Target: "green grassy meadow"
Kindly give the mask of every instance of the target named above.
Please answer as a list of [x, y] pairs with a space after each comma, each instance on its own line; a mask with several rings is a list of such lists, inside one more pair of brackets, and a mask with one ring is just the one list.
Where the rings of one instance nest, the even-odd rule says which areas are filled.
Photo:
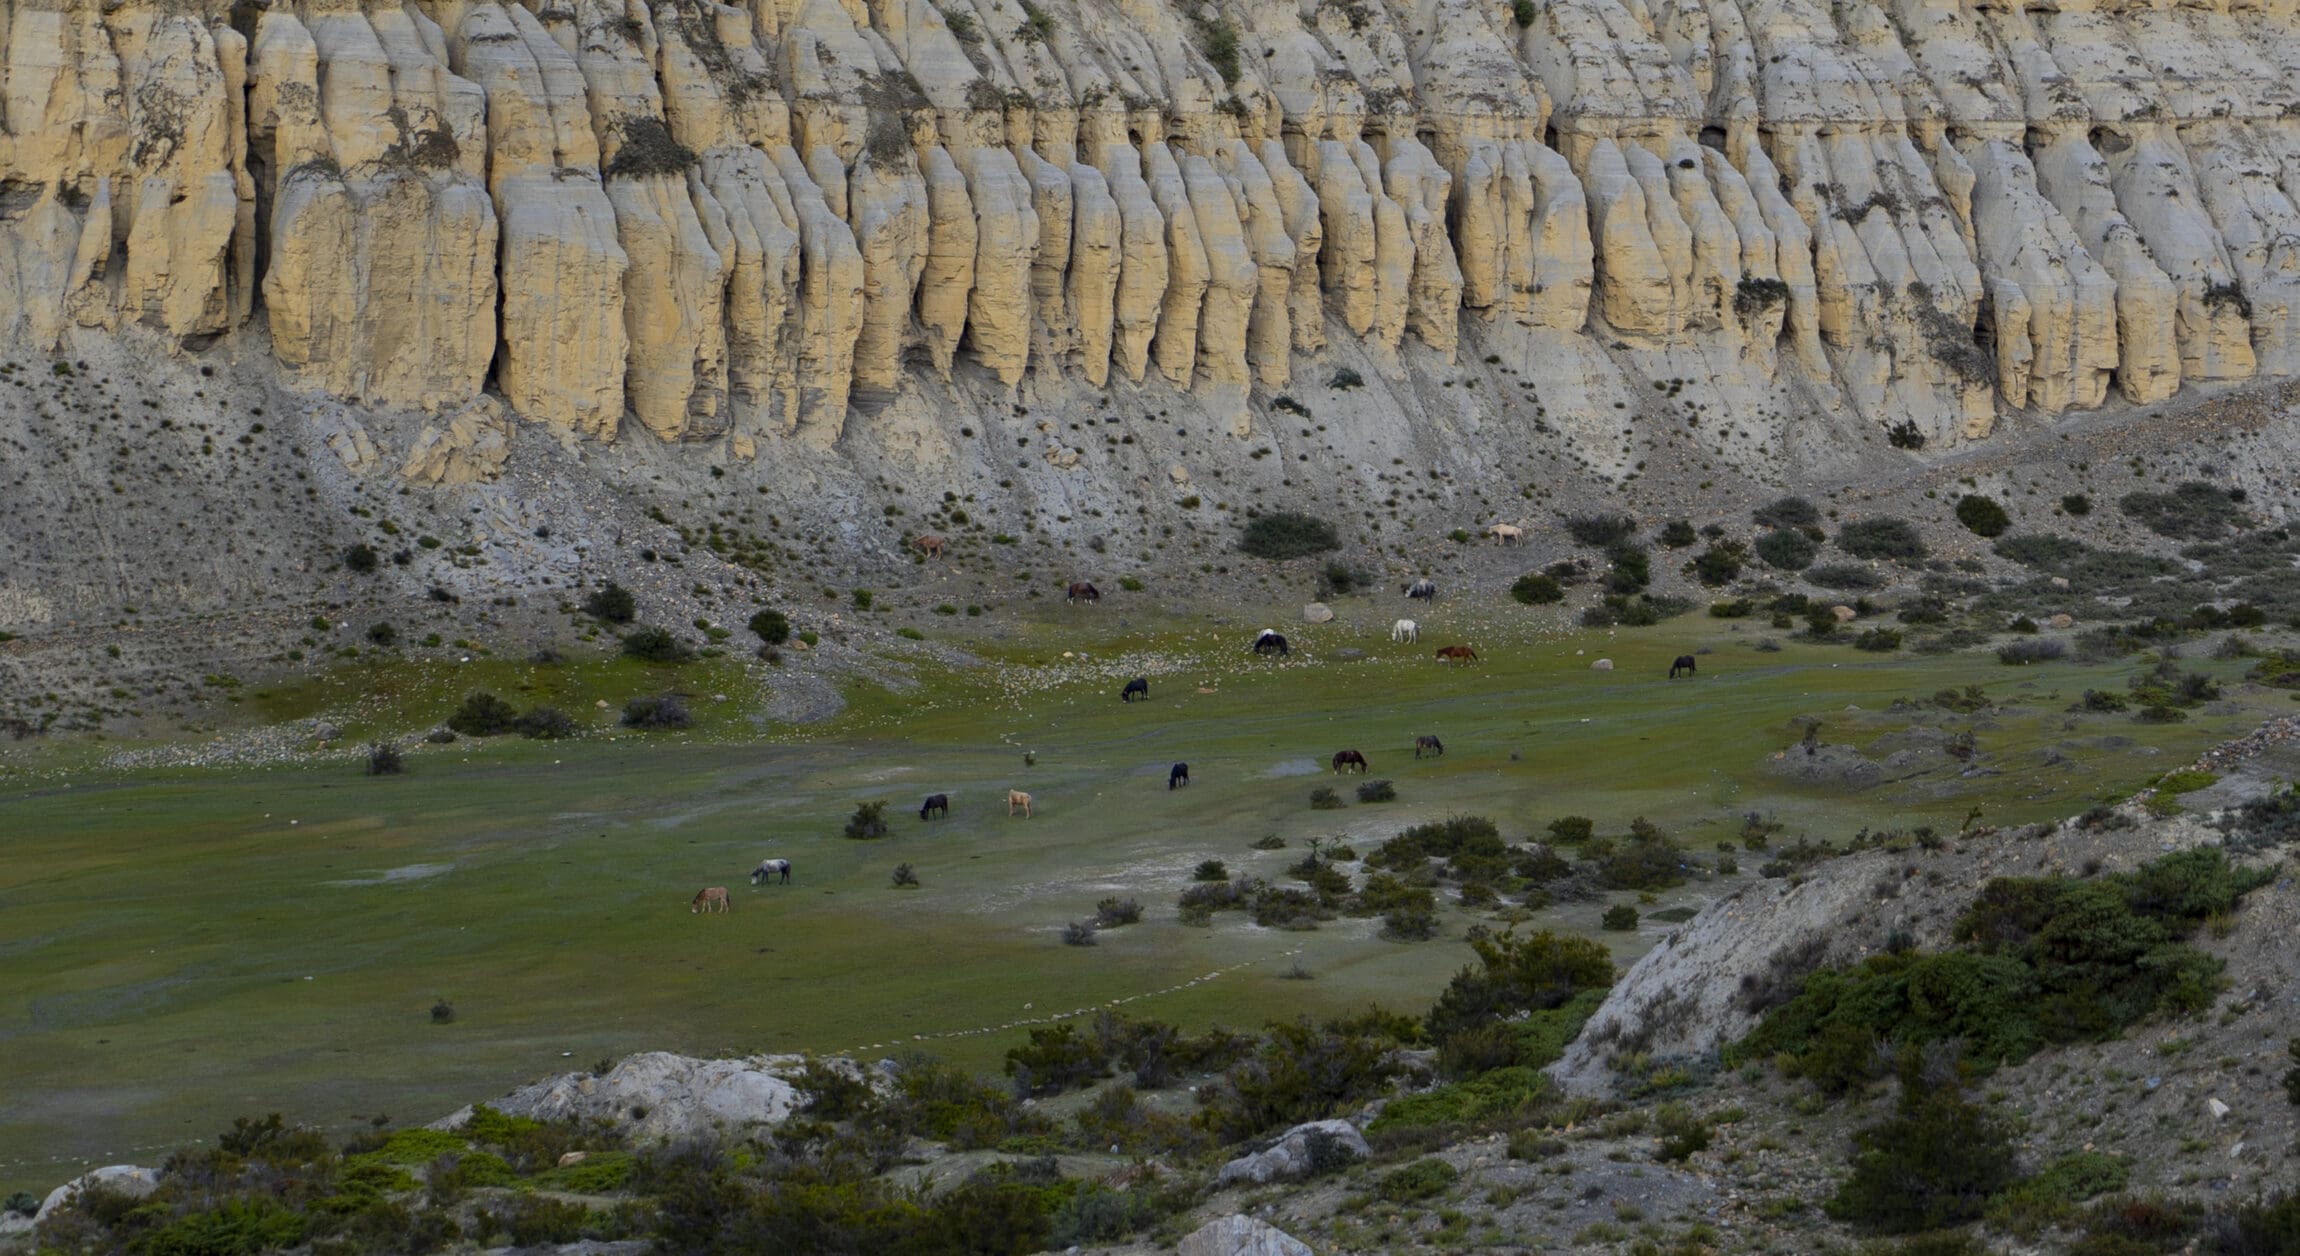
[[[2140, 663], [2004, 668], [1989, 654], [1879, 656], [1792, 641], [1770, 654], [1718, 621], [1683, 620], [1663, 628], [1480, 639], [1483, 663], [1453, 668], [1362, 626], [1288, 630], [1302, 651], [1285, 664], [1246, 657], [1243, 630], [1164, 622], [1092, 635], [1046, 623], [971, 644], [981, 662], [956, 668], [913, 656], [900, 689], [858, 685], [841, 717], [797, 730], [752, 719], [760, 679], [723, 660], [675, 673], [700, 715], [689, 733], [624, 733], [593, 705], [662, 686], [663, 675], [631, 662], [355, 665], [297, 685], [249, 692], [231, 714], [242, 721], [327, 713], [358, 738], [430, 728], [469, 687], [562, 704], [594, 725], [577, 741], [418, 744], [402, 777], [364, 778], [350, 749], [324, 762], [262, 768], [102, 769], [85, 745], [6, 765], [0, 791], [0, 1190], [44, 1189], [86, 1164], [141, 1159], [264, 1111], [342, 1131], [379, 1116], [416, 1124], [541, 1075], [648, 1048], [699, 1054], [926, 1051], [989, 1070], [1030, 1020], [1123, 1001], [1136, 1016], [1239, 1026], [1377, 1001], [1419, 1009], [1468, 956], [1457, 911], [1443, 941], [1382, 941], [1376, 920], [1339, 919], [1307, 933], [1258, 929], [1234, 913], [1185, 929], [1173, 905], [1201, 858], [1278, 880], [1312, 837], [1346, 837], [1363, 851], [1414, 821], [1474, 810], [1522, 840], [1559, 815], [1586, 814], [1611, 833], [1644, 814], [1705, 858], [1755, 810], [1786, 825], [1776, 841], [1927, 823], [1953, 832], [1975, 806], [1996, 825], [2055, 817], [2130, 790], [2290, 702], [2230, 685], [2230, 700], [2177, 726], [2065, 713], [2086, 686], [2120, 689]], [[1925, 714], [1936, 726], [1976, 729], [1986, 774], [1933, 773], [1860, 791], [1782, 785], [1764, 766], [1818, 716], [1828, 742], [1887, 743], [1914, 718], [1890, 705], [1977, 681], [2002, 705], [1978, 718]], [[1393, 803], [1313, 811], [1328, 756], [1359, 748], [1399, 791]], [[1114, 893], [1139, 897], [1146, 917], [1086, 948], [1061, 945], [1059, 929]], [[885, 798], [893, 832], [869, 843], [839, 836], [857, 802]], [[794, 884], [750, 888], [743, 875], [770, 854], [795, 861]], [[730, 887], [731, 914], [698, 919], [686, 902], [703, 885]], [[1540, 911], [1538, 923], [1591, 929], [1603, 903]], [[1664, 682], [1670, 655], [1707, 644], [1699, 680]], [[1662, 896], [1692, 906], [1741, 882], [1712, 876]], [[932, 791], [954, 796], [950, 819], [921, 824], [915, 808]], [[1151, 700], [1122, 706], [1119, 683], [1149, 673]], [[1036, 795], [1034, 819], [1006, 816], [1008, 787]], [[1417, 733], [1442, 735], [1450, 754], [1415, 763]], [[1626, 962], [1659, 935], [1604, 935]], [[890, 869], [907, 860], [923, 885], [892, 889]], [[1188, 761], [1192, 787], [1168, 792], [1166, 769]], [[2242, 663], [2191, 663], [2228, 681]], [[444, 997], [457, 1018], [435, 1025], [428, 1009]], [[1269, 833], [1292, 849], [1252, 850]]]

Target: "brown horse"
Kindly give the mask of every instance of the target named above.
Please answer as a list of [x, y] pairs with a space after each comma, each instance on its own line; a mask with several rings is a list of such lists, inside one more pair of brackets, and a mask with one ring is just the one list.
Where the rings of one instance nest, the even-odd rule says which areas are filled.
[[1362, 774], [1368, 770], [1368, 764], [1364, 754], [1355, 750], [1341, 750], [1332, 755], [1332, 770], [1338, 774], [1348, 769]]
[[1066, 599], [1073, 604], [1079, 601], [1098, 602], [1100, 598], [1099, 590], [1090, 582], [1081, 581], [1068, 584], [1066, 591]]
[[1434, 735], [1422, 735], [1416, 737], [1415, 756], [1417, 760], [1421, 759], [1425, 751], [1441, 757], [1444, 753], [1444, 748], [1439, 738]]
[[712, 886], [701, 890], [692, 898], [690, 908], [691, 914], [714, 912], [727, 912], [731, 910], [728, 892], [724, 887]]
[[1032, 795], [1023, 791], [1010, 789], [1007, 797], [1010, 818], [1014, 813], [1016, 808], [1020, 807], [1025, 818], [1031, 818]]
[[945, 537], [932, 534], [924, 534], [913, 538], [912, 546], [923, 555], [938, 558], [944, 557], [947, 541]]
[[1465, 662], [1478, 660], [1478, 656], [1474, 648], [1464, 645], [1449, 645], [1438, 649], [1434, 656], [1440, 661], [1456, 661]]

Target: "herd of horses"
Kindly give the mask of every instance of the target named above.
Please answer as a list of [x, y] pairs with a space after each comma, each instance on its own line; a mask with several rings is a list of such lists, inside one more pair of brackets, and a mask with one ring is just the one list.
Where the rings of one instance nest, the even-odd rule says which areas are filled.
[[[763, 859], [748, 877], [753, 886], [790, 883], [793, 863], [785, 857]], [[712, 886], [698, 891], [690, 902], [691, 913], [723, 913], [732, 910], [726, 887]], [[1255, 656], [1289, 656], [1292, 648], [1285, 636], [1267, 627], [1256, 635], [1250, 648]], [[1333, 773], [1366, 773], [1368, 758], [1356, 749], [1336, 751], [1329, 762]], [[951, 800], [947, 793], [928, 794], [918, 810], [920, 821], [949, 817]], [[1434, 652], [1440, 662], [1476, 662], [1480, 656], [1468, 645], [1447, 645]], [[1007, 793], [1008, 814], [1032, 818], [1032, 794], [1012, 788]], [[1139, 676], [1126, 681], [1119, 696], [1124, 703], [1150, 698], [1149, 679]], [[1419, 642], [1419, 627], [1415, 620], [1400, 618], [1392, 625], [1391, 638], [1395, 643]], [[1416, 735], [1414, 759], [1445, 754], [1443, 742], [1435, 735]], [[1679, 655], [1672, 661], [1667, 679], [1697, 675], [1697, 661], [1694, 655]], [[1433, 582], [1421, 578], [1404, 587], [1405, 597], [1421, 600], [1433, 600], [1438, 592]], [[1176, 761], [1169, 770], [1167, 785], [1169, 791], [1190, 785], [1189, 764]], [[1090, 582], [1075, 582], [1067, 590], [1069, 601], [1098, 601], [1101, 595]], [[912, 542], [922, 554], [941, 557], [946, 538], [925, 534]], [[1486, 529], [1499, 542], [1507, 545], [1522, 537], [1522, 531], [1505, 524]]]

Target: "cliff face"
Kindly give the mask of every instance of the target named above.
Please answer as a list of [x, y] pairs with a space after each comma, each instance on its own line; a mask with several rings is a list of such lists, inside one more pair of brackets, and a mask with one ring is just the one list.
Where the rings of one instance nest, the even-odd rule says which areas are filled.
[[1466, 324], [1506, 324], [1662, 357], [1750, 397], [1799, 393], [1942, 443], [1984, 437], [2000, 414], [2163, 400], [2186, 383], [2288, 373], [2300, 359], [2300, 41], [2292, 4], [1821, 5], [1811, 0], [1571, 0], [1165, 4], [1155, 0], [664, 0], [374, 1], [14, 0], [0, 4], [0, 325], [38, 348], [137, 323], [194, 348], [264, 318], [272, 354], [306, 386], [355, 403], [438, 410], [493, 386], [521, 418], [593, 439], [725, 440], [742, 457], [766, 439], [836, 440], [854, 402], [898, 393], [911, 372], [1105, 383], [1159, 376], [1246, 428], [1251, 390], [1278, 391], [1340, 336], [1396, 372], [1452, 360]]

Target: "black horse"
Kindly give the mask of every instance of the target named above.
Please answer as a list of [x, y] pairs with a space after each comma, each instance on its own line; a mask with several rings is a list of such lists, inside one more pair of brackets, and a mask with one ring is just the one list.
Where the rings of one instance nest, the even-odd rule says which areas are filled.
[[1090, 582], [1081, 581], [1068, 584], [1066, 591], [1066, 599], [1073, 604], [1080, 601], [1098, 602], [1100, 598], [1099, 590]]
[[1189, 769], [1186, 763], [1176, 762], [1170, 770], [1168, 786], [1170, 790], [1189, 784]]
[[1123, 688], [1121, 697], [1123, 702], [1131, 702], [1138, 696], [1146, 701], [1149, 695], [1149, 688], [1146, 678], [1138, 677], [1128, 681]]
[[1273, 630], [1265, 629], [1257, 637], [1251, 648], [1256, 655], [1266, 655], [1274, 652], [1282, 657], [1290, 655], [1290, 646], [1286, 638]]
[[1424, 600], [1434, 600], [1437, 595], [1437, 588], [1433, 581], [1425, 578], [1417, 580], [1404, 587], [1404, 593], [1409, 599]]
[[1439, 738], [1434, 735], [1416, 736], [1415, 756], [1417, 760], [1423, 757], [1425, 750], [1440, 757], [1444, 754], [1444, 748]]
[[1689, 655], [1683, 655], [1677, 657], [1673, 662], [1670, 669], [1668, 678], [1673, 680], [1677, 678], [1681, 670], [1690, 676], [1698, 674], [1695, 656]]
[[949, 802], [947, 794], [937, 793], [927, 797], [918, 812], [922, 821], [930, 819], [934, 813], [938, 813], [946, 817], [949, 809]]

